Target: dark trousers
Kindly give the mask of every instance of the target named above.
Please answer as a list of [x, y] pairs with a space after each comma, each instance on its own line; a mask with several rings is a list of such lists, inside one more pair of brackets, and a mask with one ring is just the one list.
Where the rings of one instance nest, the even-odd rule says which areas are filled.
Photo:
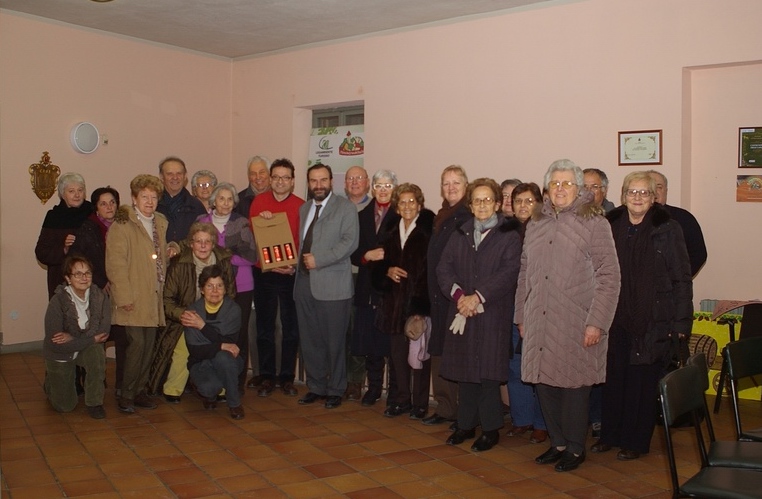
[[434, 399], [437, 403], [436, 413], [439, 415], [448, 419], [456, 419], [458, 416], [458, 396], [459, 390], [458, 383], [441, 377], [439, 374], [442, 361], [442, 356], [431, 356], [431, 372], [433, 392]]
[[252, 306], [252, 301], [254, 292], [252, 291], [237, 292], [236, 296], [234, 301], [238, 304], [241, 310], [241, 327], [238, 338], [237, 345], [240, 351], [239, 355], [243, 360], [244, 367], [239, 376], [239, 387], [244, 388], [247, 374], [246, 365], [248, 361], [249, 353], [249, 339], [248, 332]]
[[391, 352], [390, 363], [393, 367], [396, 383], [397, 394], [393, 402], [397, 405], [405, 405], [410, 403], [415, 408], [427, 408], [429, 404], [429, 388], [431, 376], [431, 359], [424, 361], [422, 369], [412, 369], [408, 363], [409, 339], [403, 334], [392, 334], [391, 339]]
[[282, 330], [280, 372], [278, 376], [281, 383], [294, 381], [295, 375], [295, 368], [300, 338], [296, 306], [294, 299], [294, 276], [280, 274], [273, 272], [263, 272], [256, 267], [254, 271], [255, 281], [254, 300], [256, 311], [257, 339], [259, 374], [266, 379], [274, 380], [276, 376], [276, 320], [279, 306]]
[[112, 325], [109, 339], [114, 341], [116, 367], [115, 372], [115, 389], [119, 390], [122, 388], [124, 372], [124, 368], [126, 360], [127, 340], [125, 327], [120, 325]]
[[220, 350], [212, 359], [205, 359], [192, 365], [190, 369], [190, 377], [200, 394], [207, 399], [213, 399], [224, 388], [226, 392], [227, 405], [231, 408], [241, 406], [240, 394], [238, 390], [239, 376], [244, 367], [244, 358], [240, 355], [234, 357], [228, 352]]
[[127, 345], [122, 390], [122, 399], [133, 400], [136, 395], [146, 391], [146, 386], [154, 354], [154, 348], [157, 332], [157, 327], [148, 327], [126, 326]]
[[53, 408], [60, 412], [70, 412], [76, 407], [78, 400], [74, 382], [76, 367], [83, 367], [86, 372], [84, 380], [84, 392], [85, 404], [91, 407], [103, 405], [105, 370], [105, 351], [102, 343], [94, 343], [82, 350], [72, 362], [60, 362], [45, 359], [46, 371], [44, 389]]
[[459, 382], [458, 427], [466, 430], [474, 428], [481, 423], [483, 432], [493, 431], [503, 427], [503, 415], [499, 381], [483, 379], [481, 383], [473, 383]]
[[[309, 275], [300, 275], [294, 287], [294, 296], [299, 324], [301, 348], [309, 391], [322, 396], [343, 396], [347, 385], [346, 368], [346, 335], [351, 309], [351, 298], [344, 300], [318, 300], [311, 293]], [[284, 319], [286, 314], [282, 313], [280, 318]]]
[[591, 386], [585, 386], [577, 388], [561, 388], [538, 383], [536, 389], [549, 435], [553, 447], [564, 447], [571, 452], [578, 455], [584, 452], [588, 426], [589, 397]]
[[658, 384], [663, 367], [660, 363], [648, 365], [629, 365], [630, 352], [627, 344], [620, 345], [610, 341], [607, 362], [607, 380], [603, 388], [602, 426], [601, 441], [610, 445], [641, 453], [649, 453], [652, 436], [658, 416]]

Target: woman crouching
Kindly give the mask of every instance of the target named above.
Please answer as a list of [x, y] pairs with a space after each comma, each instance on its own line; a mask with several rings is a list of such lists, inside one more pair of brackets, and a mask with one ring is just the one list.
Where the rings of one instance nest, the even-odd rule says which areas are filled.
[[92, 283], [92, 265], [85, 257], [73, 256], [64, 261], [63, 274], [66, 284], [58, 286], [48, 306], [45, 317], [45, 338], [43, 346], [46, 368], [45, 391], [54, 409], [60, 412], [70, 412], [76, 407], [78, 400], [74, 381], [76, 366], [82, 366], [86, 372], [84, 387], [87, 412], [94, 420], [106, 417], [103, 405], [105, 370], [105, 351], [102, 345], [108, 338], [111, 327], [110, 301], [104, 292]]
[[238, 388], [238, 378], [245, 365], [237, 343], [240, 326], [241, 309], [233, 299], [226, 295], [226, 288], [232, 284], [226, 281], [227, 275], [219, 264], [204, 267], [199, 277], [199, 285], [202, 297], [187, 308], [181, 316], [181, 322], [185, 329], [185, 338], [189, 354], [188, 366], [191, 380], [204, 401], [204, 408], [215, 409], [217, 396], [224, 387], [230, 414], [233, 419], [241, 419], [245, 416]]

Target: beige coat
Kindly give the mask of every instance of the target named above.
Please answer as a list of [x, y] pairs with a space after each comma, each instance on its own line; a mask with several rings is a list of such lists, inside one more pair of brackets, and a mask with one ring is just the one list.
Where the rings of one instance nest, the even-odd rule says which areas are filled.
[[[588, 193], [584, 193], [571, 206], [556, 213], [547, 200], [542, 210], [527, 226], [516, 295], [515, 323], [524, 325], [522, 360], [522, 380], [528, 383], [540, 383], [563, 388], [575, 388], [605, 382], [608, 333], [616, 309], [620, 287], [620, 270], [611, 230], [607, 220], [588, 202]], [[585, 326], [594, 326], [604, 330], [599, 344], [588, 347], [584, 346]]]
[[[130, 206], [124, 205], [119, 208], [115, 220], [107, 233], [106, 256], [106, 272], [111, 285], [112, 323], [127, 326], [153, 327], [165, 325], [163, 301], [163, 275], [160, 283], [157, 277], [157, 266], [153, 256], [155, 252], [153, 240], [136, 216], [135, 209]], [[163, 263], [164, 274], [167, 267], [167, 249], [166, 234], [168, 223], [163, 215], [156, 211], [154, 221], [156, 225], [160, 243], [160, 250], [157, 256]], [[122, 307], [133, 304], [134, 308], [130, 313]]]

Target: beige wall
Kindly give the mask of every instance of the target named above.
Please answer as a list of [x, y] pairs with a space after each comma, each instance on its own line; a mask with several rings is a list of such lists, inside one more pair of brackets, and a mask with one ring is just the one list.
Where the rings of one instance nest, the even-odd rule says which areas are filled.
[[[358, 40], [270, 56], [230, 62], [0, 12], [0, 235], [0, 310], [6, 345], [39, 340], [45, 304], [44, 275], [32, 255], [41, 221], [54, 200], [42, 207], [29, 189], [27, 169], [47, 149], [61, 169], [84, 172], [90, 188], [109, 182], [126, 194], [126, 184], [135, 173], [152, 170], [163, 155], [179, 154], [188, 160], [191, 171], [207, 166], [243, 187], [245, 159], [254, 154], [291, 157], [299, 167], [297, 190], [303, 191], [311, 108], [364, 102], [366, 109], [366, 167], [396, 169], [401, 179], [422, 185], [430, 208], [438, 207], [438, 174], [448, 163], [464, 164], [470, 176], [513, 177], [538, 181], [550, 161], [563, 157], [608, 171], [614, 200], [622, 180], [634, 167], [617, 167], [617, 130], [664, 129], [664, 172], [670, 179], [670, 203], [689, 207], [702, 223], [710, 253], [709, 262], [695, 282], [695, 298], [759, 298], [759, 271], [731, 271], [724, 263], [728, 257], [751, 268], [761, 243], [759, 231], [741, 232], [762, 215], [762, 204], [736, 204], [732, 192], [735, 175], [737, 127], [762, 125], [753, 95], [760, 66], [742, 64], [762, 60], [756, 24], [762, 13], [762, 3], [755, 0], [587, 0]], [[68, 144], [68, 128], [80, 120], [93, 120], [112, 142], [89, 157], [75, 153]], [[727, 237], [732, 233], [738, 242], [728, 254]]]

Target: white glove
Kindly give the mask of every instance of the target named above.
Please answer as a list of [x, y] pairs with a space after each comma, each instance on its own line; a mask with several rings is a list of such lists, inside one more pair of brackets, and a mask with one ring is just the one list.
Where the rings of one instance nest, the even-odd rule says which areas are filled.
[[458, 313], [457, 313], [450, 327], [449, 328], [454, 334], [458, 334], [462, 335], [464, 332], [466, 321], [466, 317]]

